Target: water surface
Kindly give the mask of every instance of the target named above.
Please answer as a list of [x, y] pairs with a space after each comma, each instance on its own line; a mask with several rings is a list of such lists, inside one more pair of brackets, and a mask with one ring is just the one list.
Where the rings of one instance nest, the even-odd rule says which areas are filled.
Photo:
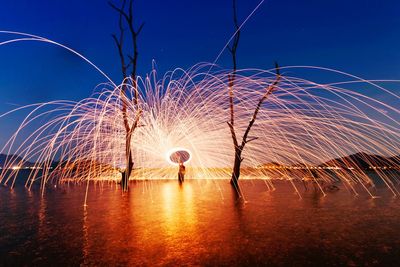
[[262, 180], [245, 180], [241, 182], [244, 199], [239, 199], [226, 180], [188, 180], [181, 186], [175, 181], [146, 181], [131, 183], [129, 192], [123, 195], [118, 187], [112, 184], [90, 185], [87, 206], [83, 208], [86, 185], [64, 185], [48, 189], [42, 198], [37, 188], [29, 191], [22, 186], [14, 188], [0, 187], [0, 265], [100, 265], [104, 266], [137, 265], [166, 265], [170, 266], [193, 265], [254, 266], [260, 265], [289, 266], [400, 266], [400, 200], [392, 197], [390, 191], [384, 188], [378, 188], [376, 194], [382, 198], [372, 199], [362, 192], [357, 198], [343, 187], [337, 192], [328, 193], [326, 197], [311, 189], [307, 191], [298, 185], [303, 198], [300, 199], [289, 182], [276, 182], [277, 190], [271, 192]]

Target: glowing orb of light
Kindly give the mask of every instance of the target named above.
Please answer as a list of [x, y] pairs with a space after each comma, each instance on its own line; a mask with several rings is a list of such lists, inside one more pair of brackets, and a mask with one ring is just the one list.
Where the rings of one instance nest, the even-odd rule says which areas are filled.
[[190, 161], [192, 156], [191, 157], [191, 153], [188, 149], [182, 148], [173, 148], [167, 152], [167, 160], [170, 164], [174, 165], [178, 165], [180, 163], [178, 162], [186, 163]]

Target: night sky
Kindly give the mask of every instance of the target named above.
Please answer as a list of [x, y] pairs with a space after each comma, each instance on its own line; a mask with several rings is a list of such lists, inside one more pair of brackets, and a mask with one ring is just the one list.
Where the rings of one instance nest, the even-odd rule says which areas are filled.
[[[267, 0], [244, 27], [238, 53], [239, 68], [253, 68], [270, 69], [276, 59], [282, 65], [310, 65], [327, 67], [344, 71], [368, 79], [400, 79], [400, 1], [392, 0], [381, 1], [355, 0], [307, 1], [289, 0]], [[146, 23], [139, 40], [139, 74], [144, 75], [150, 71], [154, 59], [160, 74], [178, 67], [186, 69], [199, 62], [213, 62], [233, 33], [231, 0], [203, 0], [199, 1], [175, 0], [136, 0], [135, 9], [137, 20]], [[40, 35], [64, 44], [80, 52], [96, 64], [116, 82], [121, 79], [119, 59], [110, 33], [117, 32], [118, 14], [110, 8], [105, 0], [42, 0], [38, 1], [24, 0], [2, 0], [0, 7], [0, 30], [12, 30]], [[78, 100], [90, 96], [97, 85], [107, 81], [96, 70], [74, 55], [60, 48], [42, 43], [25, 42], [0, 47], [0, 114], [21, 105], [59, 99]], [[239, 20], [243, 20], [261, 0], [238, 0]], [[14, 120], [10, 118], [0, 123], [0, 145], [11, 132]], [[231, 67], [229, 54], [224, 53], [217, 64], [227, 68]], [[7, 36], [0, 36], [1, 41]]]

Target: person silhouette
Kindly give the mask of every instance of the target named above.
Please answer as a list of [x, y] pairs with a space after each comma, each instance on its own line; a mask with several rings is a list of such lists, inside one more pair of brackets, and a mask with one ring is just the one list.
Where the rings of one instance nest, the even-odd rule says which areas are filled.
[[180, 158], [179, 160], [178, 164], [179, 162], [178, 178], [179, 183], [185, 182], [184, 181], [185, 169], [185, 167], [182, 161], [181, 160]]

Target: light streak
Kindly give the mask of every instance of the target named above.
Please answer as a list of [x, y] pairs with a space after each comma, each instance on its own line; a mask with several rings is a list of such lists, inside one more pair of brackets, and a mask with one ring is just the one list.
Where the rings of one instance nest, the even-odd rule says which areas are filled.
[[[400, 126], [399, 95], [382, 87], [383, 82], [399, 83], [399, 81], [370, 81], [333, 70], [311, 66], [305, 67], [295, 66], [281, 68], [283, 75], [275, 91], [262, 106], [250, 135], [258, 138], [247, 144], [243, 153], [244, 158], [241, 179], [253, 178], [269, 180], [280, 179], [289, 180], [299, 194], [294, 181], [314, 181], [323, 192], [321, 184], [342, 181], [356, 193], [355, 185], [360, 185], [373, 196], [368, 186], [374, 183], [365, 171], [349, 161], [345, 168], [334, 166], [318, 166], [325, 161], [359, 152], [387, 156], [400, 155]], [[139, 107], [142, 111], [139, 125], [132, 137], [132, 149], [135, 169], [131, 179], [175, 179], [176, 170], [166, 158], [176, 147], [188, 151], [191, 156], [187, 164], [187, 178], [204, 179], [226, 179], [230, 177], [234, 156], [232, 141], [227, 123], [229, 115], [228, 80], [231, 71], [217, 70], [210, 71], [210, 65], [202, 64], [185, 71], [178, 68], [159, 79], [155, 71], [137, 81], [140, 93], [139, 105], [128, 103], [127, 110], [131, 124]], [[18, 108], [13, 112], [30, 111], [0, 152], [20, 155], [24, 160], [36, 162], [26, 181], [26, 186], [31, 187], [34, 181], [40, 180], [43, 190], [48, 182], [120, 181], [120, 173], [125, 167], [125, 130], [122, 120], [120, 90], [123, 86], [127, 86], [129, 98], [134, 94], [131, 81], [127, 80], [117, 86], [112, 82], [103, 85], [93, 96], [77, 102], [69, 101], [55, 101]], [[238, 137], [242, 135], [248, 124], [257, 102], [274, 78], [274, 70], [243, 69], [237, 71], [234, 90], [235, 112], [235, 127]], [[299, 69], [323, 71], [332, 76], [337, 83], [323, 84], [287, 75]], [[395, 185], [399, 179], [368, 158], [363, 158], [395, 195], [400, 195]], [[20, 169], [14, 168], [20, 164], [11, 158], [2, 168], [0, 174], [0, 183], [14, 184]], [[374, 89], [374, 95], [386, 96], [391, 101], [383, 101], [372, 97], [361, 88]], [[49, 40], [34, 36], [26, 36], [20, 39], [36, 39], [48, 42]], [[274, 167], [262, 167], [277, 162]], [[54, 160], [62, 163], [54, 167]], [[274, 188], [272, 183], [266, 182], [270, 188]], [[28, 130], [28, 136], [21, 137]]]

